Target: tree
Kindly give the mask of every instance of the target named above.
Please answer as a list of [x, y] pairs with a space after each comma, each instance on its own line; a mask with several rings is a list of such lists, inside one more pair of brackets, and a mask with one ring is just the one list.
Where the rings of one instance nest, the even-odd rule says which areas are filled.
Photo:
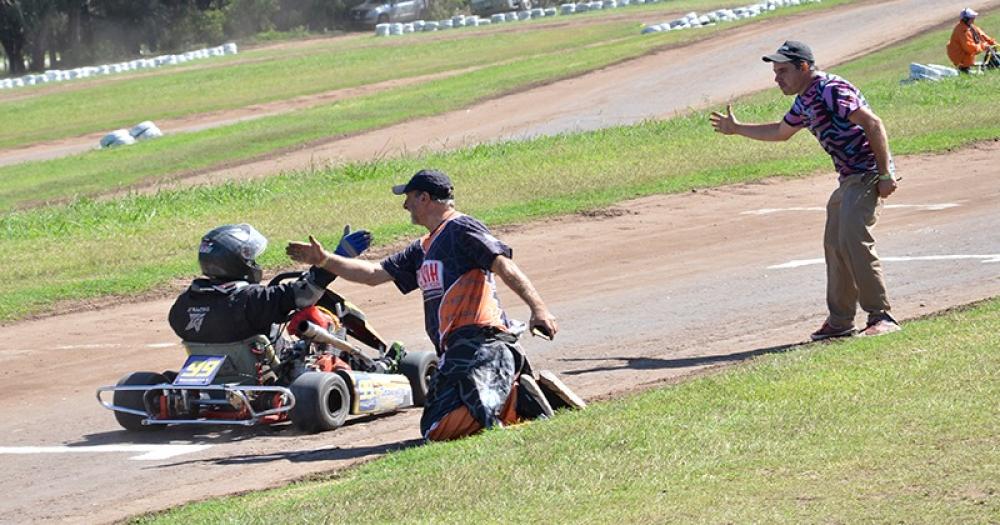
[[57, 9], [57, 0], [20, 0], [21, 8], [24, 21], [25, 49], [29, 59], [29, 70], [40, 72], [46, 69], [46, 54], [51, 48], [51, 38], [59, 16]]
[[9, 72], [13, 75], [23, 74], [26, 70], [24, 57], [25, 45], [24, 20], [19, 3], [15, 0], [0, 0], [0, 42], [8, 59], [10, 66]]

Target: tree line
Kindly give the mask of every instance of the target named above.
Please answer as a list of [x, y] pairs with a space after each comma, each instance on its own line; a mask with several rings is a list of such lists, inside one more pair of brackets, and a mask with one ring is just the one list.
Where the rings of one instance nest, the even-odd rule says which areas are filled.
[[340, 26], [348, 9], [362, 0], [0, 0], [0, 39], [7, 72], [12, 75], [55, 69], [64, 69], [132, 58], [142, 54], [160, 54], [185, 50], [198, 45], [216, 45], [224, 41], [273, 30], [284, 31], [300, 28], [311, 31], [320, 31]]

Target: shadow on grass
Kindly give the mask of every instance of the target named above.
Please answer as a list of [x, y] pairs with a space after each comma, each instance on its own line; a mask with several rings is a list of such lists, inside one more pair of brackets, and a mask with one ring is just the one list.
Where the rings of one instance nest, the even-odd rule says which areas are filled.
[[616, 357], [612, 356], [600, 358], [564, 358], [559, 360], [565, 362], [599, 362], [604, 363], [618, 361], [622, 363], [616, 365], [610, 364], [588, 368], [562, 371], [562, 375], [570, 376], [629, 369], [634, 370], [650, 370], [688, 368], [734, 363], [744, 361], [758, 356], [775, 353], [783, 353], [798, 347], [803, 343], [792, 343], [740, 352], [725, 354], [675, 358], [671, 359], [642, 357]]

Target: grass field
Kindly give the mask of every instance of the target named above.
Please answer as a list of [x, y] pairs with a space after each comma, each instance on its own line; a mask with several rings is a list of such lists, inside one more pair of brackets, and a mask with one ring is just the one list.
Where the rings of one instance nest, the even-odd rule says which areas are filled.
[[[805, 132], [790, 143], [778, 145], [722, 137], [712, 132], [704, 112], [687, 117], [525, 142], [479, 146], [456, 152], [277, 176], [270, 179], [125, 197], [107, 201], [79, 200], [71, 204], [7, 213], [0, 217], [0, 265], [6, 269], [7, 284], [0, 292], [0, 320], [9, 321], [56, 307], [59, 301], [145, 293], [197, 272], [194, 249], [201, 234], [222, 222], [251, 222], [276, 245], [261, 258], [271, 270], [289, 265], [279, 246], [314, 232], [324, 243], [333, 243], [344, 222], [373, 230], [379, 244], [417, 233], [387, 189], [420, 167], [436, 166], [451, 174], [457, 183], [460, 208], [496, 225], [595, 208], [638, 196], [780, 176], [796, 176], [831, 169], [829, 159]], [[942, 150], [1000, 136], [1000, 108], [981, 104], [1000, 88], [1000, 75], [957, 78], [939, 83], [899, 84], [909, 61], [936, 61], [945, 32], [937, 32], [834, 70], [859, 84], [888, 127], [892, 146], [896, 155]], [[747, 121], [777, 120], [791, 101], [774, 89], [737, 101], [736, 112]], [[954, 115], [977, 113], [974, 121]]]
[[[674, 32], [655, 36], [639, 35], [637, 23], [620, 21], [581, 26], [572, 24], [538, 31], [500, 32], [495, 37], [436, 40], [417, 41], [411, 46], [362, 48], [356, 53], [376, 53], [384, 59], [372, 73], [373, 62], [356, 58], [343, 67], [337, 67], [342, 88], [368, 78], [368, 82], [478, 66], [476, 70], [270, 117], [191, 133], [178, 134], [134, 146], [0, 168], [0, 209], [97, 193], [168, 178], [237, 161], [249, 159], [316, 140], [356, 133], [416, 118], [438, 114], [532, 86], [581, 74], [670, 45], [702, 39], [753, 20], [749, 20], [693, 31]], [[260, 71], [240, 73], [243, 68], [198, 70], [226, 84], [235, 76], [241, 87], [219, 86], [212, 78], [180, 78], [157, 76], [149, 81], [171, 80], [186, 91], [196, 84], [195, 97], [244, 99], [242, 91], [257, 92], [256, 84], [247, 77]], [[157, 91], [149, 86], [120, 85], [137, 91], [120, 94], [120, 100], [149, 99]], [[827, 8], [847, 0], [837, 0], [785, 9], [766, 16], [787, 16], [806, 9]], [[57, 94], [38, 101], [46, 111], [61, 112]], [[39, 124], [40, 130], [51, 129], [51, 116], [20, 120]], [[177, 95], [165, 97], [163, 104], [172, 104]], [[74, 107], [85, 107], [74, 93]], [[287, 70], [279, 82], [289, 83]], [[102, 102], [114, 107], [116, 99]], [[303, 78], [295, 82], [311, 83], [311, 79]], [[387, 61], [390, 52], [399, 57]]]
[[[380, 39], [368, 34], [312, 41], [305, 44], [253, 50], [238, 55], [159, 70], [74, 81], [73, 83], [0, 92], [0, 122], [13, 123], [0, 128], [0, 149], [134, 125], [140, 121], [162, 119], [233, 108], [348, 87], [481, 65], [488, 65], [514, 57], [529, 57], [637, 34], [639, 23], [602, 23], [580, 30], [579, 23], [601, 17], [599, 13], [551, 19], [568, 25], [539, 31], [524, 30], [551, 21], [547, 20], [491, 27], [459, 29], [446, 32], [409, 35], [404, 39]], [[648, 13], [656, 21], [665, 16], [691, 10], [704, 11], [733, 5], [732, 0], [674, 0], [620, 10], [615, 13]]]
[[592, 405], [584, 412], [564, 413], [555, 419], [487, 433], [458, 442], [410, 448], [319, 482], [305, 482], [274, 490], [191, 504], [162, 514], [135, 519], [134, 523], [271, 523], [276, 516], [293, 523], [995, 523], [1000, 511], [1000, 356], [1000, 299], [967, 309], [907, 324], [903, 333], [795, 348], [783, 354], [767, 355], [719, 374], [619, 400]]

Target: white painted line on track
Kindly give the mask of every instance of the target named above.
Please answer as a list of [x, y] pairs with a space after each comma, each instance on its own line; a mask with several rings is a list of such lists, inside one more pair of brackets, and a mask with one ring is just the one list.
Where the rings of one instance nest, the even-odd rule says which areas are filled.
[[[953, 203], [941, 203], [939, 204], [888, 204], [883, 207], [887, 209], [903, 209], [912, 208], [927, 211], [937, 211], [960, 206], [959, 204]], [[741, 215], [764, 215], [785, 212], [816, 211], [825, 211], [825, 207], [789, 207], [787, 208], [766, 208], [741, 212]]]
[[[91, 349], [97, 349], [118, 348], [126, 346], [120, 343], [94, 343], [90, 344], [64, 345], [53, 347], [57, 350], [68, 350]], [[166, 348], [175, 346], [179, 343], [171, 342], [165, 342], [163, 343], [154, 343], [142, 345], [147, 348]]]
[[[118, 343], [93, 343], [91, 344], [63, 345], [52, 347], [55, 350], [69, 350], [106, 349], [121, 348], [131, 346]], [[8, 357], [16, 355], [27, 354], [35, 351], [31, 349], [4, 349], [0, 351], [0, 356]], [[158, 349], [174, 347], [180, 344], [176, 342], [165, 342], [161, 343], [151, 343], [142, 346], [146, 348]]]
[[77, 453], [110, 453], [114, 452], [137, 453], [141, 454], [129, 458], [130, 460], [145, 461], [152, 461], [168, 459], [176, 456], [198, 452], [213, 447], [211, 445], [137, 444], [121, 445], [66, 446], [34, 446], [0, 447], [0, 455], [6, 454], [11, 455], [44, 454]]
[[741, 212], [740, 215], [764, 215], [782, 212], [805, 211], [823, 211], [826, 209], [822, 207], [791, 207], [787, 208], [766, 208]]
[[[991, 254], [989, 255], [948, 255], [926, 256], [914, 256], [910, 257], [906, 256], [896, 257], [880, 257], [880, 261], [887, 262], [935, 261], [958, 260], [981, 260], [982, 263], [995, 263], [1000, 262], [1000, 254]], [[767, 269], [787, 269], [820, 264], [824, 264], [825, 260], [821, 258], [813, 259], [793, 260], [789, 262], [777, 265], [768, 266]]]
[[67, 345], [62, 345], [54, 347], [55, 350], [67, 350], [90, 349], [113, 348], [117, 348], [123, 345], [119, 343], [93, 343], [91, 344]]

